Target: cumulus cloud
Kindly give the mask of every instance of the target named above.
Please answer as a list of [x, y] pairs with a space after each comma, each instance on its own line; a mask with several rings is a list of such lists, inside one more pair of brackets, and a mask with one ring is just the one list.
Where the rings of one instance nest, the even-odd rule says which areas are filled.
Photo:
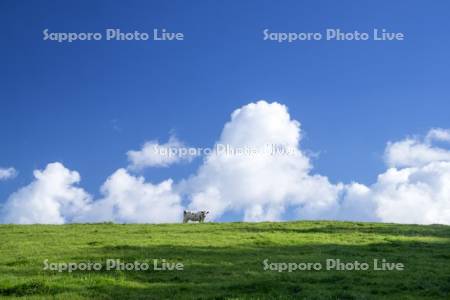
[[[373, 206], [373, 214], [379, 221], [388, 222], [427, 224], [435, 223], [450, 224], [450, 151], [444, 148], [440, 148], [432, 144], [433, 141], [447, 141], [449, 130], [437, 129], [431, 129], [423, 140], [409, 138], [393, 143], [388, 143], [385, 153], [387, 162], [391, 167], [385, 172], [379, 175], [377, 182], [369, 188], [364, 188], [365, 192], [360, 197], [362, 202]], [[358, 218], [362, 216], [357, 213], [354, 217]]]
[[377, 205], [372, 196], [372, 189], [362, 184], [355, 182], [352, 183], [347, 185], [343, 188], [342, 192], [337, 200], [338, 201], [339, 209], [336, 219], [351, 221], [382, 221], [376, 214]]
[[450, 224], [450, 161], [445, 162], [432, 162], [422, 166], [399, 169], [393, 168], [380, 175], [377, 182], [372, 188], [372, 198], [377, 203], [376, 214], [381, 220], [386, 222], [409, 223], [427, 224], [436, 223]]
[[49, 164], [44, 170], [35, 170], [35, 180], [10, 196], [1, 210], [2, 223], [41, 223], [92, 222], [108, 221], [130, 223], [158, 223], [181, 222], [184, 207], [193, 210], [210, 210], [210, 219], [219, 220], [226, 213], [240, 214], [245, 221], [272, 221], [290, 219], [332, 219], [426, 224], [435, 223], [450, 224], [450, 151], [445, 143], [450, 141], [450, 130], [438, 128], [430, 130], [423, 138], [416, 137], [388, 143], [385, 150], [386, 171], [379, 175], [376, 182], [370, 185], [353, 182], [349, 184], [331, 183], [327, 177], [313, 172], [312, 162], [306, 151], [300, 147], [303, 133], [299, 122], [291, 118], [286, 106], [275, 102], [258, 101], [244, 106], [234, 111], [222, 131], [213, 151], [205, 157], [197, 171], [189, 177], [176, 184], [170, 179], [155, 184], [147, 181], [141, 176], [132, 175], [129, 171], [151, 166], [166, 166], [184, 160], [191, 160], [192, 156], [175, 156], [159, 155], [168, 149], [180, 149], [185, 146], [174, 137], [165, 144], [150, 142], [144, 145], [141, 150], [127, 152], [130, 163], [127, 169], [121, 168], [108, 177], [100, 189], [101, 195], [95, 201], [90, 195], [77, 185], [80, 180], [79, 174], [66, 168], [60, 163]]
[[415, 139], [409, 138], [398, 142], [389, 143], [386, 149], [385, 156], [387, 164], [392, 167], [406, 167], [422, 165], [435, 161], [445, 161], [450, 160], [450, 151], [441, 148], [435, 147], [427, 143], [423, 143]]
[[155, 185], [145, 182], [144, 178], [131, 175], [124, 169], [119, 169], [108, 178], [101, 188], [102, 198], [94, 201], [91, 196], [81, 188], [76, 186], [80, 180], [79, 172], [69, 170], [60, 163], [51, 163], [43, 170], [34, 171], [34, 181], [11, 195], [7, 200], [1, 211], [1, 223], [30, 224], [38, 223], [47, 224], [59, 224], [75, 222], [99, 222], [110, 221], [122, 223], [159, 223], [176, 222], [182, 219], [182, 209], [180, 196], [173, 191], [172, 180], [167, 180]]
[[135, 151], [131, 150], [127, 152], [127, 156], [130, 163], [128, 167], [131, 170], [139, 170], [148, 167], [167, 167], [175, 163], [183, 161], [191, 161], [197, 154], [189, 152], [187, 147], [175, 137], [173, 135], [166, 144], [161, 144], [157, 141], [150, 141], [145, 143], [140, 150]]
[[215, 152], [208, 156], [196, 174], [181, 185], [189, 190], [190, 209], [207, 209], [212, 211], [212, 217], [216, 219], [228, 211], [242, 212], [245, 221], [280, 220], [293, 213], [295, 218], [304, 219], [333, 219], [427, 224], [434, 223], [450, 224], [450, 150], [433, 145], [433, 141], [447, 141], [449, 130], [433, 129], [422, 139], [410, 138], [388, 144], [385, 151], [385, 156], [388, 167], [387, 171], [379, 175], [377, 182], [369, 186], [355, 182], [350, 184], [330, 183], [327, 177], [313, 173], [310, 159], [299, 146], [302, 134], [300, 123], [290, 118], [287, 108], [280, 104], [261, 101], [244, 106], [232, 113], [231, 119], [225, 126], [218, 143], [229, 145], [233, 148], [247, 147], [260, 149], [266, 145], [278, 144], [294, 149], [294, 155], [229, 155]]
[[430, 143], [434, 141], [441, 141], [450, 142], [450, 129], [434, 128], [435, 129], [431, 129], [426, 136], [425, 141], [428, 143]]
[[409, 138], [396, 142], [392, 142], [388, 143], [385, 153], [385, 160], [389, 167], [402, 167], [423, 166], [431, 162], [438, 161], [450, 161], [450, 150], [438, 147], [432, 145], [432, 141], [435, 140], [446, 141], [448, 131], [440, 130], [431, 130], [423, 141], [418, 138]]
[[[243, 212], [245, 221], [280, 220], [288, 208], [293, 207], [298, 209], [300, 215], [306, 218], [323, 218], [334, 214], [336, 209], [335, 200], [342, 186], [331, 184], [326, 177], [311, 174], [311, 166], [310, 159], [298, 148], [301, 137], [300, 123], [291, 119], [286, 106], [276, 103], [268, 103], [264, 100], [244, 106], [234, 111], [231, 116], [231, 120], [225, 125], [220, 138], [217, 144], [225, 145], [232, 150], [251, 149], [243, 154], [213, 151], [206, 159], [195, 175], [180, 185], [187, 191], [190, 201], [189, 208], [195, 210], [206, 209], [211, 211], [211, 218], [217, 218], [228, 211]], [[270, 152], [273, 146], [286, 151], [282, 153]]]
[[450, 162], [432, 162], [423, 166], [404, 168], [391, 168], [378, 176], [377, 182], [369, 187], [357, 184], [356, 191], [354, 185], [348, 187], [348, 191], [341, 201], [342, 205], [340, 218], [350, 220], [377, 221], [399, 223], [432, 224], [433, 223], [450, 224]]
[[93, 202], [82, 216], [78, 217], [76, 221], [83, 222], [97, 222], [110, 221], [122, 223], [164, 223], [177, 222], [181, 220], [183, 210], [180, 197], [177, 193], [173, 191], [172, 180], [167, 180], [155, 185], [150, 183], [145, 182], [144, 178], [131, 175], [124, 169], [119, 169], [112, 174], [102, 186], [101, 191], [104, 197]]
[[0, 168], [0, 181], [5, 180], [11, 179], [17, 176], [17, 172], [15, 168], [11, 167], [7, 168]]
[[69, 170], [59, 163], [52, 163], [47, 165], [44, 170], [38, 170], [34, 171], [34, 181], [11, 195], [7, 200], [2, 210], [2, 223], [9, 223], [28, 224], [39, 223], [60, 224], [73, 221], [74, 217], [83, 214], [84, 210], [91, 200], [90, 196], [81, 188], [75, 186], [80, 180], [80, 176], [77, 172]]

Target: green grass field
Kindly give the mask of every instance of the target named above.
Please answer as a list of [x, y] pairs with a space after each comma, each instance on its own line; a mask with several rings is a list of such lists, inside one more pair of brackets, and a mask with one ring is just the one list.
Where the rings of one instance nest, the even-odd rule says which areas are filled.
[[[215, 299], [287, 299], [291, 298], [310, 299], [450, 299], [450, 227], [438, 225], [426, 226], [366, 223], [305, 221], [280, 223], [224, 223], [149, 225], [91, 224], [69, 225], [0, 225], [0, 298], [43, 299]], [[264, 270], [263, 260], [267, 259], [271, 262], [321, 262], [324, 266], [328, 258], [337, 258], [344, 262], [358, 261], [372, 264], [373, 259], [383, 259], [404, 264], [405, 271], [339, 271], [333, 270], [281, 272]], [[54, 263], [83, 262], [98, 262], [104, 265], [106, 260], [118, 258], [125, 262], [150, 262], [154, 259], [165, 259], [170, 262], [180, 262], [184, 264], [184, 271], [127, 271], [113, 270], [63, 272], [44, 270], [44, 259]]]

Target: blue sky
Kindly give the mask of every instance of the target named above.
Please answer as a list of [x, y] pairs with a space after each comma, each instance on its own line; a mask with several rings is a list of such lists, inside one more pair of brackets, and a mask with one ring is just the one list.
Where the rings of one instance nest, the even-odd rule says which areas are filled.
[[[382, 157], [387, 142], [401, 139], [408, 135], [425, 134], [432, 127], [450, 128], [450, 66], [449, 3], [445, 1], [338, 1], [128, 1], [123, 3], [108, 1], [1, 1], [0, 6], [0, 29], [3, 43], [0, 49], [0, 141], [0, 167], [14, 166], [20, 174], [14, 179], [0, 183], [0, 199], [6, 199], [12, 192], [32, 181], [32, 170], [44, 168], [47, 163], [58, 161], [81, 174], [83, 187], [92, 194], [98, 193], [99, 187], [114, 170], [127, 165], [126, 151], [140, 148], [145, 141], [156, 139], [165, 143], [172, 132], [189, 146], [210, 147], [218, 138], [232, 111], [259, 98], [286, 104], [292, 118], [300, 121], [306, 135], [301, 147], [321, 154], [314, 161], [314, 172], [325, 174], [333, 181], [372, 183], [385, 168]], [[322, 31], [326, 28], [366, 31], [379, 28], [406, 33], [406, 40], [401, 42], [350, 42], [322, 41], [281, 44], [262, 40], [264, 28], [274, 31]], [[46, 28], [55, 32], [102, 32], [106, 28], [119, 28], [125, 31], [150, 31], [157, 27], [184, 33], [185, 41], [167, 43], [145, 42], [114, 42], [108, 41], [61, 43], [42, 41], [42, 31]], [[195, 172], [200, 161], [189, 164], [182, 164], [166, 168], [151, 168], [141, 172], [150, 182], [158, 182], [170, 176], [176, 180]]]

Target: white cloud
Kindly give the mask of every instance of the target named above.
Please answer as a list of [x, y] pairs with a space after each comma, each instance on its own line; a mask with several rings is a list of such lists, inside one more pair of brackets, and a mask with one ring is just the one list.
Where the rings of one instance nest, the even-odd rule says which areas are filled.
[[5, 180], [11, 179], [17, 176], [17, 170], [16, 172], [15, 168], [9, 167], [11, 168], [0, 168], [0, 181]]
[[[293, 207], [299, 208], [300, 215], [307, 218], [320, 218], [329, 216], [334, 214], [336, 209], [335, 200], [342, 186], [330, 184], [327, 178], [319, 175], [310, 175], [311, 167], [309, 158], [300, 150], [299, 145], [301, 137], [300, 123], [290, 118], [286, 106], [276, 103], [268, 103], [264, 101], [259, 101], [245, 106], [234, 111], [231, 116], [231, 121], [225, 125], [220, 138], [218, 144], [227, 145], [235, 149], [242, 148], [257, 149], [258, 155], [233, 155], [215, 152], [208, 156], [196, 174], [181, 184], [191, 199], [190, 208], [195, 210], [206, 209], [211, 211], [211, 218], [216, 219], [228, 211], [243, 212], [245, 221], [280, 220], [288, 208]], [[281, 145], [286, 148], [293, 149], [293, 153], [275, 155], [263, 152], [267, 145]]]
[[401, 223], [430, 224], [435, 223], [450, 224], [450, 162], [432, 162], [423, 166], [397, 169], [398, 168], [390, 168], [384, 173], [379, 175], [376, 183], [369, 187], [358, 184], [358, 190], [349, 191], [341, 201], [342, 205], [340, 218], [350, 220], [359, 220]]
[[425, 140], [427, 143], [431, 143], [433, 141], [441, 141], [450, 142], [450, 129], [434, 128], [429, 131], [425, 139]]
[[227, 155], [214, 153], [207, 157], [197, 173], [181, 185], [187, 190], [191, 200], [189, 206], [193, 209], [207, 209], [212, 211], [212, 217], [216, 219], [228, 211], [243, 213], [245, 221], [278, 220], [284, 219], [293, 211], [299, 219], [334, 219], [428, 224], [433, 223], [450, 224], [450, 150], [432, 145], [432, 141], [445, 141], [447, 129], [431, 130], [423, 141], [416, 139], [408, 139], [388, 144], [385, 151], [387, 164], [392, 167], [379, 176], [377, 182], [368, 186], [356, 182], [348, 185], [330, 183], [327, 177], [311, 174], [311, 161], [299, 147], [301, 136], [300, 124], [290, 118], [286, 107], [280, 104], [261, 101], [241, 107], [232, 114], [231, 121], [226, 124], [218, 143], [231, 145], [233, 147], [262, 147], [266, 144], [282, 144], [296, 149], [296, 155], [281, 156], [261, 155], [252, 157]]
[[372, 199], [377, 203], [376, 214], [383, 222], [411, 223], [426, 224], [437, 223], [450, 224], [450, 161], [445, 162], [432, 162], [423, 166], [399, 169], [392, 168], [379, 176], [378, 181], [372, 188]]
[[[428, 224], [433, 223], [450, 224], [450, 150], [434, 142], [449, 142], [449, 129], [433, 129], [422, 139], [416, 137], [388, 143], [385, 152], [385, 158], [388, 168], [373, 185], [332, 183], [324, 176], [312, 173], [312, 163], [305, 151], [300, 148], [302, 134], [300, 123], [292, 119], [285, 105], [261, 101], [243, 106], [232, 113], [230, 122], [226, 123], [216, 145], [227, 145], [231, 150], [242, 149], [256, 150], [239, 154], [214, 151], [206, 157], [196, 173], [176, 185], [169, 179], [157, 184], [146, 182], [143, 177], [130, 174], [126, 169], [118, 169], [102, 185], [100, 198], [94, 201], [90, 195], [76, 185], [80, 180], [79, 174], [66, 168], [60, 163], [49, 164], [43, 171], [35, 171], [35, 180], [9, 197], [2, 210], [2, 223], [52, 223], [109, 221], [131, 223], [159, 223], [180, 222], [182, 218], [182, 196], [187, 196], [189, 209], [210, 211], [210, 219], [217, 220], [225, 214], [231, 212], [243, 216], [244, 221], [283, 220], [287, 218], [308, 219], [334, 219]], [[167, 166], [178, 161], [193, 159], [185, 156], [178, 157], [162, 156], [155, 149], [181, 148], [185, 146], [173, 137], [165, 145], [150, 141], [139, 151], [129, 151], [130, 169], [138, 169], [150, 166]], [[269, 144], [289, 151], [276, 154], [266, 151]]]
[[122, 223], [162, 223], [179, 222], [182, 218], [183, 207], [180, 205], [181, 200], [179, 195], [172, 190], [172, 180], [167, 180], [155, 185], [145, 182], [144, 178], [131, 175], [124, 169], [119, 169], [110, 176], [102, 186], [101, 191], [104, 197], [95, 201], [88, 208], [87, 212], [77, 218], [77, 221], [84, 222], [93, 222], [112, 221]]
[[359, 183], [353, 182], [352, 184], [346, 185], [341, 194], [338, 200], [339, 204], [339, 212], [337, 215], [336, 219], [352, 221], [380, 221], [380, 219], [375, 213], [377, 206], [375, 202], [372, 198], [372, 192], [371, 188]]
[[7, 200], [2, 211], [2, 222], [7, 223], [30, 224], [37, 223], [60, 224], [72, 221], [74, 217], [81, 214], [91, 200], [89, 195], [81, 188], [74, 186], [80, 181], [80, 177], [77, 172], [69, 170], [59, 163], [52, 163], [47, 165], [44, 170], [38, 170], [34, 171], [34, 181], [11, 195]]
[[147, 142], [142, 146], [141, 150], [135, 151], [132, 150], [127, 152], [127, 156], [130, 163], [131, 164], [127, 167], [132, 170], [139, 170], [148, 167], [165, 167], [183, 161], [190, 161], [197, 155], [194, 153], [189, 153], [186, 146], [175, 137], [173, 135], [166, 144], [159, 144], [158, 141], [151, 141]]
[[450, 224], [450, 150], [432, 145], [432, 141], [448, 141], [450, 130], [438, 129], [431, 129], [423, 141], [417, 138], [413, 139], [409, 138], [393, 143], [388, 143], [385, 153], [387, 162], [391, 167], [384, 173], [379, 175], [377, 181], [370, 189], [365, 198], [368, 203], [375, 203], [376, 207], [374, 213], [381, 221], [388, 222], [428, 224], [437, 223]]
[[81, 188], [75, 186], [80, 180], [79, 173], [66, 168], [60, 163], [51, 163], [43, 170], [34, 171], [35, 180], [11, 195], [7, 200], [1, 212], [1, 223], [30, 224], [38, 223], [49, 224], [60, 224], [74, 222], [96, 222], [109, 221], [129, 223], [152, 223], [177, 222], [181, 220], [183, 208], [180, 204], [180, 196], [172, 190], [172, 180], [167, 180], [155, 185], [145, 182], [143, 177], [136, 177], [131, 175], [124, 169], [119, 169], [108, 178], [101, 188], [102, 198], [92, 202], [92, 197]]
[[431, 142], [435, 140], [446, 141], [446, 134], [450, 131], [432, 129], [423, 141], [417, 138], [409, 138], [396, 142], [389, 142], [386, 148], [385, 155], [386, 164], [391, 167], [406, 167], [423, 166], [431, 162], [438, 161], [450, 161], [450, 150], [433, 146]]

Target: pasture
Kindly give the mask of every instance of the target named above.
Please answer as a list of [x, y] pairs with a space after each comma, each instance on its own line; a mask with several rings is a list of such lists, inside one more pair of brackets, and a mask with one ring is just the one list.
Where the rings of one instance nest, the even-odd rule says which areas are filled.
[[[439, 225], [428, 226], [324, 221], [301, 221], [295, 222], [172, 224], [153, 225], [115, 224], [29, 225], [0, 225], [0, 298], [43, 299], [329, 299], [450, 299], [450, 227]], [[338, 259], [343, 262], [364, 262], [370, 265], [369, 270], [295, 270], [291, 272], [267, 269], [265, 263], [320, 263], [323, 267], [328, 259]], [[102, 270], [79, 270], [69, 271], [44, 270], [44, 260], [50, 263], [96, 263]], [[106, 270], [107, 259], [118, 259], [123, 262], [134, 262], [147, 263], [151, 268], [147, 270]], [[404, 264], [404, 271], [373, 270], [372, 264], [374, 259]], [[158, 259], [160, 268], [165, 261], [169, 267], [181, 262], [184, 270], [153, 270], [153, 259]]]

